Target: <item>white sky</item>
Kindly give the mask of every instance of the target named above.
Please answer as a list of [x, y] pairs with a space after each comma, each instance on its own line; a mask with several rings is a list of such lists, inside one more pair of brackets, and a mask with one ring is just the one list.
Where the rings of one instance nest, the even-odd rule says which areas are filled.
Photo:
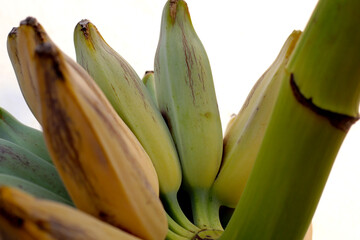
[[[224, 0], [187, 0], [194, 26], [206, 49], [211, 63], [223, 125], [225, 126], [231, 113], [237, 113], [254, 83], [274, 60], [284, 42], [293, 29], [303, 30], [316, 4], [317, 0], [258, 0], [246, 1]], [[99, 1], [87, 0], [0, 0], [0, 105], [9, 111], [24, 123], [36, 127], [40, 127], [29, 111], [21, 95], [7, 54], [6, 45], [7, 35], [13, 26], [18, 26], [20, 21], [29, 16], [36, 17], [57, 45], [66, 53], [75, 59], [75, 53], [73, 45], [73, 30], [77, 22], [84, 18], [88, 19], [95, 24], [107, 42], [129, 62], [142, 78], [145, 71], [153, 69], [153, 61], [159, 35], [161, 13], [165, 0], [103, 0]], [[358, 173], [360, 169], [358, 143], [360, 139], [360, 122], [352, 127], [339, 153], [313, 221], [314, 240], [345, 239], [360, 239], [360, 177]]]

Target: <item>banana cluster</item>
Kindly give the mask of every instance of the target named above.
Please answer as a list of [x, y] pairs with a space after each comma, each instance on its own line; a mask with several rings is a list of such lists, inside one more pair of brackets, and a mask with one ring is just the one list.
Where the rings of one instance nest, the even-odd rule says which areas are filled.
[[[142, 79], [122, 56], [109, 46], [93, 23], [88, 20], [81, 20], [74, 29], [76, 62], [59, 49], [35, 18], [28, 17], [9, 33], [7, 41], [8, 52], [22, 93], [30, 109], [41, 125], [42, 131], [25, 126], [0, 107], [0, 239], [143, 239], [150, 240], [225, 239], [311, 239], [311, 220], [337, 151], [345, 134], [326, 109], [320, 109], [301, 93], [301, 76], [290, 62], [303, 46], [304, 31], [292, 31], [276, 59], [255, 84], [239, 113], [233, 116], [223, 134], [210, 64], [205, 49], [192, 24], [187, 4], [182, 0], [168, 0], [163, 9], [159, 40], [154, 62], [154, 70], [146, 72]], [[334, 114], [348, 125], [356, 121], [358, 117]], [[325, 169], [322, 175], [313, 170], [312, 166]], [[317, 151], [311, 150], [311, 146], [317, 146]], [[284, 132], [284, 126], [291, 128]]]

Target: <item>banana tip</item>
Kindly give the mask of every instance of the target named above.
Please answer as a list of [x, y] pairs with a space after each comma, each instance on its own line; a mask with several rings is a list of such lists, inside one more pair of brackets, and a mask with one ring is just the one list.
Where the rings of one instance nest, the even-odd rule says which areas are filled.
[[20, 22], [20, 26], [21, 25], [37, 26], [38, 24], [38, 22], [36, 18], [30, 16]]
[[18, 29], [17, 27], [13, 27], [10, 32], [9, 31], [8, 37], [15, 37], [17, 35]]
[[84, 38], [88, 38], [89, 36], [89, 27], [90, 21], [86, 19], [81, 20], [78, 24], [80, 27], [80, 31], [82, 31], [84, 36], [86, 37]]

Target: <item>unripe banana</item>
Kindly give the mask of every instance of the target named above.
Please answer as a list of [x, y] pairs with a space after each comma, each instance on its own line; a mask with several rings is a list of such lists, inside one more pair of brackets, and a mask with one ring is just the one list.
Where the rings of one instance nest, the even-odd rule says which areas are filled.
[[155, 82], [154, 72], [152, 71], [146, 71], [146, 72], [143, 78], [142, 77], [142, 81], [146, 87], [156, 106], [158, 106], [156, 95], [156, 91]]
[[[55, 165], [75, 205], [81, 210], [144, 239], [162, 239], [166, 236], [167, 227], [166, 214], [156, 193], [159, 189], [155, 170], [150, 168], [153, 164], [139, 142], [122, 120], [118, 116], [99, 88], [87, 73], [78, 65], [62, 53], [50, 40], [49, 41], [26, 49], [29, 53], [34, 52], [34, 61], [28, 63], [34, 70], [40, 99], [41, 121], [47, 145]], [[30, 21], [25, 21], [18, 29], [21, 33], [22, 26], [26, 25], [35, 32], [38, 26], [35, 19]], [[31, 38], [32, 35], [18, 35], [24, 37]]]
[[71, 201], [63, 184], [54, 166], [22, 147], [6, 140], [0, 138], [0, 173], [9, 175], [21, 178], [30, 182], [38, 185], [60, 196], [65, 199], [70, 203]]
[[54, 201], [66, 204], [72, 206], [74, 205], [68, 197], [65, 198], [44, 187], [32, 182], [25, 179], [17, 176], [0, 173], [0, 186], [8, 186], [15, 187], [22, 190], [27, 192], [37, 197]]
[[35, 198], [24, 192], [13, 188], [5, 187], [0, 187], [0, 239], [43, 240], [69, 239], [76, 240], [97, 240], [101, 239], [114, 240], [138, 240], [140, 239], [124, 231], [120, 230], [93, 217], [71, 207], [51, 201]]
[[210, 65], [206, 52], [192, 25], [187, 5], [183, 0], [169, 0], [164, 7], [160, 32], [160, 37], [155, 59], [155, 81], [157, 98], [160, 110], [168, 125], [175, 142], [179, 155], [183, 172], [184, 183], [191, 195], [194, 207], [194, 221], [202, 228], [204, 218], [199, 216], [202, 212], [200, 201], [207, 201], [206, 195], [218, 172], [220, 165], [222, 153], [222, 130]]
[[94, 25], [87, 20], [82, 20], [76, 27], [74, 33], [74, 38], [77, 60], [95, 81], [102, 90], [115, 110], [135, 135], [151, 158], [158, 175], [161, 192], [163, 194], [177, 192], [181, 183], [181, 173], [180, 166], [176, 150], [165, 122], [147, 90], [134, 70], [123, 58], [106, 43]]
[[234, 209], [245, 187], [248, 178], [250, 174], [266, 130], [273, 108], [275, 104], [283, 76], [283, 70], [300, 36], [301, 31], [294, 31], [287, 39], [278, 56], [274, 62], [255, 84], [244, 104], [244, 105], [227, 130], [227, 133], [224, 138], [224, 152], [222, 165], [213, 187], [213, 193], [221, 204]]
[[0, 107], [0, 138], [5, 139], [27, 149], [29, 151], [35, 154], [52, 165], [52, 161], [46, 146], [42, 132], [36, 129], [27, 126], [18, 121], [17, 119], [4, 109]]
[[184, 215], [178, 205], [176, 195], [182, 180], [180, 164], [175, 146], [167, 126], [150, 94], [133, 68], [115, 51], [106, 43], [95, 26], [89, 20], [82, 20], [76, 27], [74, 31], [74, 38], [77, 60], [92, 77], [104, 93], [118, 114], [132, 131], [135, 135], [151, 158], [157, 173], [159, 181], [161, 196], [172, 215], [178, 221], [185, 227], [196, 231]]

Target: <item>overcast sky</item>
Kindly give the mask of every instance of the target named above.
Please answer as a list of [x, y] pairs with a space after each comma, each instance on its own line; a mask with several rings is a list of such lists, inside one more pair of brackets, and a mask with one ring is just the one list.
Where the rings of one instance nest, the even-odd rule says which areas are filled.
[[[317, 0], [258, 0], [246, 1], [224, 0], [187, 0], [194, 26], [206, 49], [211, 63], [223, 125], [225, 126], [230, 115], [239, 111], [248, 93], [255, 82], [273, 61], [285, 40], [294, 29], [303, 30], [316, 4]], [[152, 70], [155, 51], [159, 35], [161, 13], [165, 0], [104, 0], [100, 1], [84, 0], [0, 0], [0, 105], [9, 111], [26, 124], [39, 128], [38, 124], [31, 114], [21, 96], [13, 70], [7, 55], [6, 44], [7, 35], [13, 26], [17, 26], [21, 20], [29, 16], [36, 17], [56, 44], [66, 53], [75, 59], [75, 53], [73, 45], [73, 28], [82, 19], [88, 19], [95, 24], [107, 42], [127, 60], [142, 77], [146, 70]], [[360, 239], [360, 175], [359, 151], [360, 131], [360, 123], [356, 123], [351, 129], [341, 149], [332, 171], [314, 219], [314, 240], [345, 239]]]

